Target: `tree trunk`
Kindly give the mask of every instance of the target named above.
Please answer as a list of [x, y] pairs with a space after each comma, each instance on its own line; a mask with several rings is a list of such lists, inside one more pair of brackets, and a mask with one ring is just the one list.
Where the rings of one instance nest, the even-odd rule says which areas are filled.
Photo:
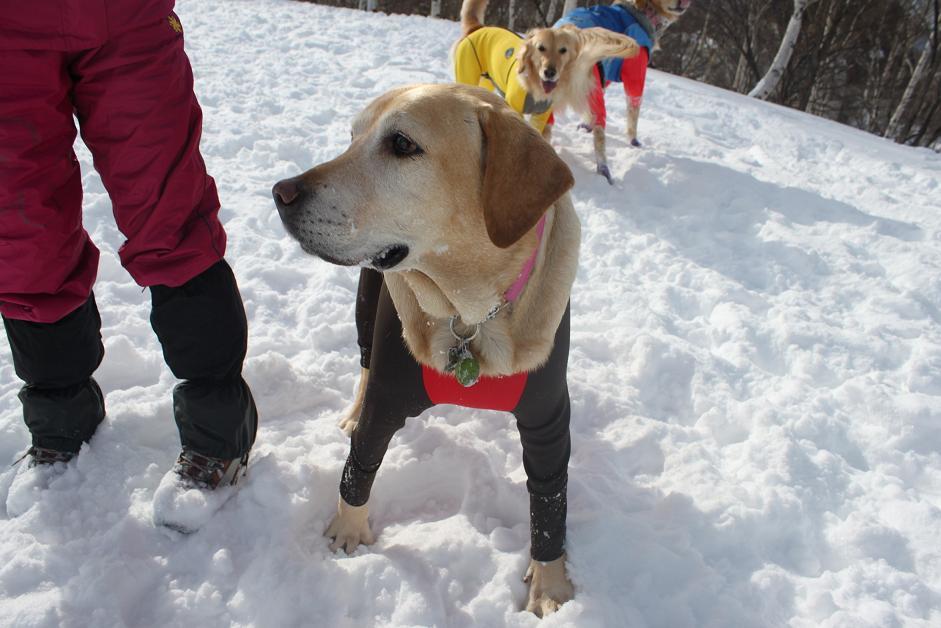
[[755, 86], [748, 95], [765, 100], [775, 91], [794, 51], [801, 28], [806, 7], [814, 0], [794, 0], [794, 11], [789, 21], [781, 43], [768, 71]]
[[[807, 97], [800, 99], [800, 109], [812, 114], [824, 116], [826, 111], [832, 111], [832, 100], [835, 95], [841, 94], [843, 90], [834, 88], [834, 82], [830, 76], [828, 80], [820, 80], [819, 74], [822, 64], [827, 64], [829, 53], [829, 49], [836, 36], [836, 32], [841, 16], [839, 15], [841, 7], [839, 2], [831, 2], [826, 14], [825, 24], [818, 43], [815, 47], [810, 84], [810, 88], [807, 93]], [[782, 100], [782, 104], [787, 101]]]
[[515, 30], [516, 0], [509, 0], [508, 7], [508, 23], [507, 28], [512, 31]]
[[431, 0], [429, 17], [435, 18], [440, 17], [441, 9], [441, 0]]
[[560, 17], [562, 17], [558, 15], [559, 4], [559, 0], [551, 0], [549, 6], [547, 10], [546, 17], [547, 22], [550, 26]]
[[748, 69], [749, 65], [746, 56], [744, 52], [740, 54], [733, 79], [733, 90], [737, 92], [743, 92], [748, 78]]
[[899, 142], [903, 141], [911, 122], [911, 110], [914, 103], [914, 98], [917, 88], [925, 77], [929, 74], [928, 70], [930, 66], [929, 62], [932, 51], [931, 43], [926, 41], [917, 64], [898, 104], [891, 117], [885, 132], [884, 136]]
[[709, 28], [711, 14], [709, 13], [707, 7], [707, 13], [703, 21], [703, 25], [697, 35], [695, 45], [681, 55], [680, 75], [685, 76], [689, 74], [691, 64], [699, 57]]

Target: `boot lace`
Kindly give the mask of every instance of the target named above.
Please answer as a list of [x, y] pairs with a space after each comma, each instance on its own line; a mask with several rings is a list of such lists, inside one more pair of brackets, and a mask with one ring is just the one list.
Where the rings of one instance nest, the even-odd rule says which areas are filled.
[[235, 485], [241, 476], [244, 475], [247, 464], [248, 454], [239, 459], [226, 460], [202, 455], [184, 448], [177, 461], [177, 474], [186, 481], [199, 488], [215, 489], [219, 486]]

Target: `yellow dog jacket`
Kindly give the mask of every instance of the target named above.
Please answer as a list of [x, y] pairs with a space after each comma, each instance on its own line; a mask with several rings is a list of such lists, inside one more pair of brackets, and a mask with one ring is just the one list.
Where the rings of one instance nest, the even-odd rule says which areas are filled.
[[518, 113], [530, 115], [530, 122], [541, 134], [551, 114], [551, 101], [535, 101], [525, 89], [516, 76], [517, 64], [517, 53], [523, 41], [521, 37], [512, 31], [497, 27], [482, 27], [470, 34], [459, 42], [454, 51], [455, 80], [460, 83], [480, 86], [497, 93]]

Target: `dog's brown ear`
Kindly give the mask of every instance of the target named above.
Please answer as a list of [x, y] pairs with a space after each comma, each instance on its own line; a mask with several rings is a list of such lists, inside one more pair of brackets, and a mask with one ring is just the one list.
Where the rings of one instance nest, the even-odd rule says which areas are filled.
[[482, 190], [481, 197], [486, 228], [491, 241], [501, 249], [513, 244], [534, 227], [544, 212], [574, 185], [574, 178], [568, 167], [539, 133], [509, 108], [482, 107], [478, 114], [483, 136]]
[[631, 37], [598, 27], [579, 29], [578, 35], [582, 45], [579, 60], [585, 60], [593, 64], [604, 58], [613, 57], [631, 58], [639, 54], [640, 48], [637, 42]]

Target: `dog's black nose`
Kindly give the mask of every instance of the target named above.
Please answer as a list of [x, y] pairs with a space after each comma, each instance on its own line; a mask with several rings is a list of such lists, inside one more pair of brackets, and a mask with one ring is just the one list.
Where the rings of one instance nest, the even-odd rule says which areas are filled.
[[553, 79], [556, 75], [557, 72], [555, 68], [550, 66], [545, 69], [544, 73], [544, 77], [547, 79]]
[[278, 207], [289, 205], [301, 196], [301, 188], [296, 177], [280, 181], [273, 186], [272, 190], [272, 194], [276, 204]]

